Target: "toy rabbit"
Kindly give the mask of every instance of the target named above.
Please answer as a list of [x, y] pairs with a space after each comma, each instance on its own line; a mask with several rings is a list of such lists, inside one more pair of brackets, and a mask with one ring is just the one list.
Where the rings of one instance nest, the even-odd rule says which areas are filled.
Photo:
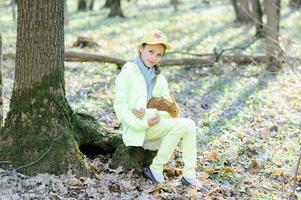
[[170, 95], [172, 100], [173, 101], [168, 101], [168, 100], [162, 97], [158, 98], [159, 97], [154, 97], [150, 99], [147, 105], [147, 108], [155, 108], [158, 110], [163, 111], [167, 111], [173, 119], [174, 118], [178, 118], [180, 115], [180, 109], [174, 97], [175, 96]]

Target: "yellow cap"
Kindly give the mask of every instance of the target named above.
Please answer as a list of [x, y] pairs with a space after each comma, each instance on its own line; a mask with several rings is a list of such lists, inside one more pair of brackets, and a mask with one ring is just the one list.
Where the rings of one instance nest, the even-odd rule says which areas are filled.
[[171, 49], [170, 43], [169, 45], [166, 35], [161, 31], [159, 30], [153, 30], [145, 34], [142, 40], [141, 44], [145, 43], [148, 44], [163, 44], [166, 48], [167, 49]]

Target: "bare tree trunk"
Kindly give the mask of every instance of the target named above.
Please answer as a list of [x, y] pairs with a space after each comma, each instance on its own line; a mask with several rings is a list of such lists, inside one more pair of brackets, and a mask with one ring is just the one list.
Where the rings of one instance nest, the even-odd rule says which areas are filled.
[[2, 57], [3, 59], [2, 54], [3, 54], [2, 51], [2, 37], [0, 32], [0, 127], [2, 127], [3, 123], [3, 105], [2, 90], [3, 86], [2, 77]]
[[68, 11], [67, 4], [67, 0], [64, 0], [64, 25], [68, 25], [68, 21], [69, 23], [68, 18]]
[[85, 0], [78, 0], [78, 9], [76, 10], [81, 11], [85, 11], [87, 7], [87, 1]]
[[250, 13], [251, 15], [249, 7], [248, 0], [231, 0], [231, 2], [233, 6], [236, 16], [236, 21], [239, 22], [245, 23], [246, 22], [251, 22]]
[[113, 3], [114, 0], [106, 0], [104, 5], [103, 8], [110, 8], [112, 3]]
[[260, 2], [259, 0], [251, 0], [252, 11], [252, 15], [253, 19], [252, 18], [253, 23], [256, 28], [256, 32], [255, 37], [259, 38], [263, 36], [263, 26], [262, 15], [262, 11], [261, 7]]
[[111, 9], [108, 17], [113, 17], [117, 16], [121, 17], [125, 17], [122, 11], [121, 4], [121, 0], [113, 0], [113, 1], [110, 6], [110, 10]]
[[266, 51], [267, 61], [267, 69], [274, 71], [278, 70], [281, 66], [283, 62], [284, 58], [283, 52], [279, 44], [279, 29], [280, 11], [281, 3], [280, 5], [280, 0], [264, 0], [264, 4], [267, 16], [266, 33], [266, 43], [267, 47]]
[[178, 10], [179, 0], [171, 0], [170, 3], [170, 4], [174, 6], [174, 11], [177, 12]]
[[16, 21], [16, 9], [17, 5], [16, 7], [17, 3], [17, 0], [11, 0], [12, 11], [13, 17], [13, 21]]
[[94, 0], [90, 0], [89, 9], [91, 12], [93, 9], [95, 0], [94, 2]]

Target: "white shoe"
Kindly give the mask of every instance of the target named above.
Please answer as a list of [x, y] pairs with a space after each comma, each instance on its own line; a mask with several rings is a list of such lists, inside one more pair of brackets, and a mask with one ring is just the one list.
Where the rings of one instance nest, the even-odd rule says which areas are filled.
[[198, 179], [194, 178], [186, 178], [182, 177], [181, 181], [183, 185], [188, 186], [192, 186], [197, 188], [201, 188], [201, 185]]
[[163, 174], [161, 173], [156, 172], [152, 170], [148, 167], [147, 166], [144, 170], [144, 174], [146, 178], [147, 178], [154, 184], [160, 183], [164, 183], [165, 181]]

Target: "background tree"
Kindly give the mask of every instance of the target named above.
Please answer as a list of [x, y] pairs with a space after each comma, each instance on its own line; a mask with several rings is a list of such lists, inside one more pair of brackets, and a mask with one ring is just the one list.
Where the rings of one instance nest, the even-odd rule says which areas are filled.
[[177, 12], [178, 10], [178, 6], [180, 2], [178, 1], [180, 0], [171, 0], [170, 3], [170, 4], [174, 6], [174, 11]]
[[108, 17], [113, 17], [117, 16], [121, 17], [125, 17], [122, 10], [121, 5], [121, 0], [113, 0], [112, 2], [111, 0], [110, 8], [110, 12]]
[[256, 28], [256, 32], [255, 36], [258, 38], [263, 36], [263, 27], [262, 14], [262, 10], [261, 5], [259, 0], [251, 0], [251, 4], [252, 12], [251, 10], [252, 16], [252, 21], [254, 25]]
[[267, 17], [267, 22], [265, 28], [266, 36], [265, 34], [267, 50], [266, 48], [267, 62], [267, 68], [272, 71], [274, 71], [280, 68], [284, 58], [283, 57], [283, 52], [279, 44], [279, 29], [280, 13], [281, 3], [280, 5], [280, 0], [264, 0], [264, 5]]
[[78, 0], [78, 11], [86, 11], [87, 9], [88, 8], [90, 9], [88, 10], [93, 10], [94, 4], [94, 0]]
[[110, 8], [111, 5], [114, 0], [106, 0], [104, 5], [103, 8]]
[[12, 11], [13, 17], [14, 22], [16, 19], [16, 14], [17, 0], [11, 0]]
[[87, 0], [78, 0], [78, 6], [77, 10], [80, 11], [85, 11], [87, 7]]
[[234, 9], [236, 17], [236, 21], [241, 23], [245, 23], [252, 22], [256, 29], [256, 31], [255, 36], [258, 38], [263, 36], [263, 29], [262, 12], [260, 0], [250, 0], [252, 1], [244, 0], [231, 0], [232, 5]]
[[106, 132], [97, 131], [96, 123], [92, 124], [93, 120], [88, 120], [89, 118], [84, 115], [79, 115], [74, 113], [71, 108], [65, 97], [64, 66], [64, 0], [51, 1], [47, 0], [21, 0], [18, 5], [17, 32], [16, 56], [15, 79], [10, 104], [10, 108], [4, 126], [1, 130], [0, 135], [0, 160], [10, 161], [17, 170], [27, 174], [35, 174], [41, 172], [56, 173], [54, 174], [65, 173], [71, 169], [76, 175], [87, 175], [89, 170], [89, 165], [79, 148], [79, 144], [88, 144], [92, 141], [102, 143], [99, 137]]
[[64, 0], [64, 24], [67, 25], [68, 25], [68, 13], [67, 0]]
[[236, 16], [236, 21], [242, 23], [251, 22], [250, 13], [249, 5], [248, 2], [250, 1], [246, 0], [231, 0], [232, 5], [234, 9]]
[[92, 11], [94, 6], [94, 2], [96, 2], [94, 0], [90, 0], [89, 5], [89, 10]]

